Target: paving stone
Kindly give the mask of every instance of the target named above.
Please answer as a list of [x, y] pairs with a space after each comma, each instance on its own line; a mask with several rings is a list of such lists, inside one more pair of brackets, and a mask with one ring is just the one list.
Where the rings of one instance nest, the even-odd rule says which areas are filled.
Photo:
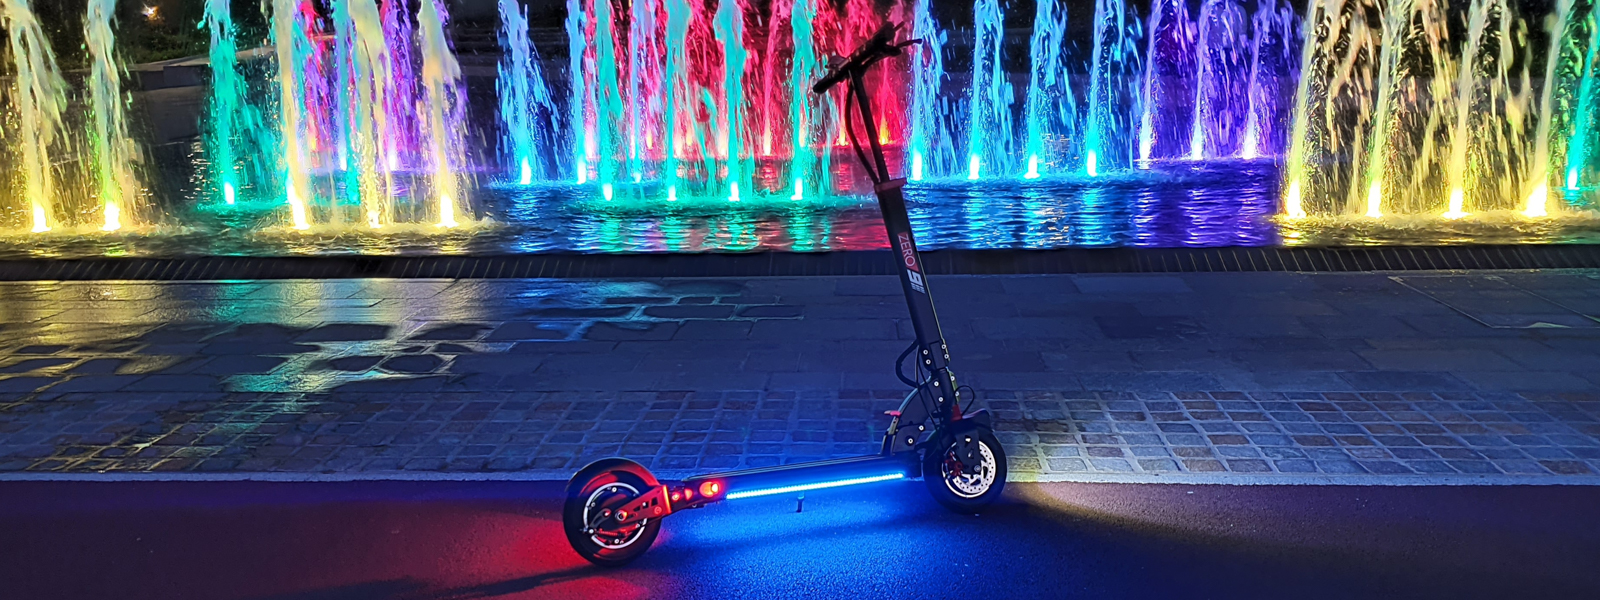
[[485, 341], [499, 342], [504, 341], [539, 340], [560, 340], [569, 338], [572, 333], [572, 328], [563, 322], [551, 321], [528, 322], [524, 321], [515, 321], [501, 324], [491, 333], [485, 337]]
[[422, 341], [459, 341], [476, 339], [485, 331], [491, 328], [491, 325], [475, 323], [449, 323], [427, 327], [412, 335], [407, 339]]
[[306, 342], [362, 341], [387, 339], [392, 327], [385, 325], [359, 324], [329, 324], [316, 327], [309, 330], [297, 337], [297, 341]]
[[379, 366], [386, 370], [399, 373], [430, 373], [436, 371], [444, 362], [442, 358], [432, 355], [406, 355], [388, 359]]
[[597, 322], [584, 333], [585, 339], [603, 341], [632, 340], [670, 340], [678, 327], [676, 323], [626, 322]]
[[[453, 296], [458, 282], [347, 281], [292, 300], [310, 307], [299, 323], [178, 323], [161, 326], [83, 328], [84, 310], [58, 322], [72, 331], [71, 343], [21, 340], [6, 360], [16, 391], [0, 391], [0, 465], [6, 468], [226, 471], [566, 470], [604, 453], [622, 453], [661, 469], [739, 468], [872, 451], [884, 423], [876, 413], [899, 406], [900, 386], [883, 367], [908, 337], [897, 281], [881, 278], [794, 280], [631, 282], [459, 281], [476, 296]], [[1013, 284], [1011, 278], [955, 278], [941, 310], [962, 380], [981, 389], [1020, 476], [1172, 472], [1223, 478], [1244, 472], [1273, 477], [1301, 474], [1445, 476], [1461, 473], [1509, 477], [1600, 477], [1600, 384], [1557, 356], [1600, 357], [1594, 345], [1545, 332], [1460, 326], [1434, 299], [1346, 298], [1382, 308], [1386, 326], [1361, 330], [1353, 318], [1341, 328], [1332, 304], [1309, 296], [1284, 296], [1281, 285], [1223, 287], [1207, 277], [1152, 284], [1109, 277], [1058, 277]], [[236, 296], [214, 291], [234, 284], [182, 284], [195, 305]], [[452, 311], [490, 296], [537, 300], [458, 316]], [[160, 284], [120, 284], [139, 297], [161, 298]], [[1532, 356], [1549, 348], [1551, 361], [1498, 361], [1497, 356]], [[249, 284], [256, 293], [289, 294], [283, 284]], [[384, 372], [434, 373], [449, 363], [448, 376], [398, 377]], [[1081, 279], [1089, 279], [1094, 300], [1077, 299]], [[89, 402], [112, 403], [118, 411], [86, 410]], [[269, 299], [254, 314], [276, 319]], [[1350, 360], [1358, 350], [1384, 364]], [[1160, 290], [1192, 300], [1174, 305]], [[375, 323], [398, 314], [411, 321]]]

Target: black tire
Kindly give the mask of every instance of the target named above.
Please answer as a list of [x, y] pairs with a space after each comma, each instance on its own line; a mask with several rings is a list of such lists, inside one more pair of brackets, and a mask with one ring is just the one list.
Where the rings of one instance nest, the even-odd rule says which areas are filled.
[[661, 519], [648, 519], [632, 528], [615, 531], [586, 532], [587, 523], [585, 516], [586, 509], [612, 509], [637, 497], [658, 484], [655, 479], [642, 465], [623, 459], [604, 459], [585, 467], [570, 480], [563, 510], [563, 528], [569, 542], [576, 552], [591, 563], [606, 567], [618, 567], [635, 560], [651, 547], [659, 533]]
[[960, 474], [961, 464], [955, 457], [954, 440], [947, 441], [936, 450], [932, 448], [925, 452], [923, 463], [923, 479], [934, 499], [947, 508], [960, 514], [976, 514], [1001, 496], [1007, 475], [1007, 463], [1003, 447], [991, 432], [983, 431], [979, 434], [980, 454], [979, 474]]

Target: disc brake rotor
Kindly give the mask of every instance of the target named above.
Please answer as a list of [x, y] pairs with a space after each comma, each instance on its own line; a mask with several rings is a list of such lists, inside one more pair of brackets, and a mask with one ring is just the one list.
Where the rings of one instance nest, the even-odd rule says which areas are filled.
[[964, 469], [953, 449], [947, 451], [941, 470], [947, 488], [958, 496], [969, 499], [978, 497], [988, 491], [994, 482], [996, 471], [996, 459], [986, 443], [979, 442], [980, 460], [976, 469]]

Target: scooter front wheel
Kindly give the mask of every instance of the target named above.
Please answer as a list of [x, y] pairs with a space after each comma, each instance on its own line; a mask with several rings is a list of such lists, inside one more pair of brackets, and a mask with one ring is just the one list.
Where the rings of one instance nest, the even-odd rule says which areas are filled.
[[605, 459], [587, 466], [570, 480], [563, 510], [563, 528], [570, 544], [579, 555], [593, 564], [610, 567], [625, 565], [642, 555], [655, 541], [661, 525], [660, 519], [648, 519], [622, 527], [591, 526], [659, 484], [642, 465], [623, 459]]
[[941, 445], [927, 450], [923, 462], [923, 479], [932, 496], [949, 510], [964, 514], [976, 514], [1001, 496], [1007, 475], [1007, 462], [1003, 447], [991, 432], [983, 431], [978, 434], [978, 464], [971, 468], [965, 466], [957, 456], [956, 440], [950, 440]]

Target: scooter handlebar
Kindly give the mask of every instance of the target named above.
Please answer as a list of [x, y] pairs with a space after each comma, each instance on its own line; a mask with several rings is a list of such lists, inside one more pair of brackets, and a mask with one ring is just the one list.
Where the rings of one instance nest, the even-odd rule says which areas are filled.
[[813, 86], [814, 93], [821, 95], [857, 71], [865, 68], [880, 58], [899, 55], [902, 48], [920, 42], [920, 40], [911, 40], [900, 43], [892, 42], [901, 25], [891, 22], [882, 26], [876, 34], [859, 48], [847, 59], [839, 65], [830, 69], [828, 73]]

